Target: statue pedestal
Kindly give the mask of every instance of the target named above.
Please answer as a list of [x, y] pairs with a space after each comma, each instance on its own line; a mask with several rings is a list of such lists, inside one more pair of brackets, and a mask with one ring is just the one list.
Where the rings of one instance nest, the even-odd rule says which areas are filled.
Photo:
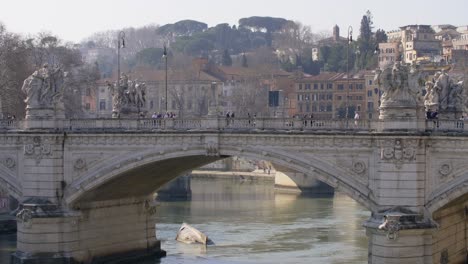
[[214, 117], [213, 118], [218, 116], [217, 108], [218, 109], [216, 106], [209, 106], [208, 109], [208, 115], [206, 116], [210, 117]]
[[63, 126], [63, 121], [65, 118], [65, 114], [63, 109], [57, 108], [58, 109], [50, 108], [34, 108], [28, 107], [26, 110], [26, 115], [24, 125], [24, 129], [45, 129], [58, 128]]
[[25, 119], [28, 120], [50, 120], [54, 118], [55, 116], [55, 112], [53, 108], [35, 108], [27, 107], [26, 110], [26, 115]]
[[424, 112], [416, 106], [394, 105], [387, 106], [382, 106], [380, 109], [380, 114], [379, 119], [381, 122], [379, 128], [380, 131], [397, 130], [416, 130], [424, 128]]

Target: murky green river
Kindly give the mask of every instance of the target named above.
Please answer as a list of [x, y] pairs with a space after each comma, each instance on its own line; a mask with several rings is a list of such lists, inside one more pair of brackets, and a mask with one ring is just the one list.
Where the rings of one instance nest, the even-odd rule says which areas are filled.
[[[162, 247], [169, 255], [159, 261], [148, 261], [143, 264], [156, 263], [168, 264], [189, 263], [211, 264], [252, 263], [367, 263], [367, 237], [361, 223], [369, 217], [370, 213], [345, 195], [337, 194], [333, 197], [317, 198], [275, 193], [273, 187], [268, 184], [248, 181], [197, 179], [192, 181], [192, 201], [174, 202], [161, 202], [158, 212], [157, 235], [162, 242]], [[180, 226], [184, 221], [204, 232], [214, 241], [215, 245], [206, 247], [199, 245], [188, 245], [177, 242], [174, 239]], [[0, 263], [8, 263], [8, 254], [15, 248], [15, 235], [0, 235]]]

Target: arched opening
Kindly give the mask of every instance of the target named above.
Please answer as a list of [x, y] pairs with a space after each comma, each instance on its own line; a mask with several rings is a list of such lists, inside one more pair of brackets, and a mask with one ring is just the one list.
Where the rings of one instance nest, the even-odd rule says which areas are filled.
[[171, 180], [186, 172], [220, 159], [233, 156], [240, 156], [252, 159], [267, 159], [274, 164], [308, 175], [314, 174], [317, 179], [347, 195], [371, 211], [376, 211], [377, 206], [373, 200], [372, 193], [366, 184], [358, 181], [349, 175], [349, 171], [344, 171], [323, 159], [312, 157], [299, 157], [296, 153], [260, 151], [256, 149], [240, 150], [235, 147], [229, 148], [225, 147], [217, 156], [207, 156], [205, 149], [200, 149], [185, 151], [177, 151], [170, 153], [147, 153], [140, 155], [136, 154], [137, 158], [133, 155], [125, 160], [119, 160], [118, 163], [104, 164], [98, 171], [93, 171], [70, 183], [67, 188], [65, 201], [73, 207], [76, 203], [99, 201], [135, 197], [147, 196]]

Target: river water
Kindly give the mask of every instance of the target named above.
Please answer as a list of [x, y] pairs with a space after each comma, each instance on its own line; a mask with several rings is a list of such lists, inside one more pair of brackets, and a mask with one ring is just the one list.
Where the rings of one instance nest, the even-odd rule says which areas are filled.
[[[192, 179], [192, 200], [179, 202], [161, 202], [157, 211], [157, 236], [162, 242], [161, 248], [166, 250], [168, 255], [161, 260], [141, 262], [139, 264], [161, 263], [166, 264], [192, 263], [197, 264], [296, 263], [367, 263], [367, 237], [361, 223], [371, 215], [367, 210], [345, 195], [337, 194], [333, 197], [299, 197], [295, 195], [275, 193], [272, 185], [262, 182], [227, 179], [222, 180], [204, 179]], [[182, 222], [187, 222], [209, 236], [216, 244], [206, 247], [199, 245], [187, 245], [173, 240]], [[7, 263], [9, 252], [14, 251], [15, 235], [0, 235], [0, 263]]]

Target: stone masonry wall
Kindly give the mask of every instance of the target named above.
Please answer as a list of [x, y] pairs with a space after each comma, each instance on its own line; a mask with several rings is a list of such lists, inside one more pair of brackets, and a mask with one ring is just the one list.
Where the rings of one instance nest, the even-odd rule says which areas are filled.
[[435, 212], [433, 218], [439, 224], [439, 228], [433, 233], [433, 263], [466, 263], [468, 260], [468, 246], [467, 242], [468, 234], [468, 220], [467, 216], [468, 200], [466, 199], [467, 195], [465, 196], [446, 207], [442, 208]]

